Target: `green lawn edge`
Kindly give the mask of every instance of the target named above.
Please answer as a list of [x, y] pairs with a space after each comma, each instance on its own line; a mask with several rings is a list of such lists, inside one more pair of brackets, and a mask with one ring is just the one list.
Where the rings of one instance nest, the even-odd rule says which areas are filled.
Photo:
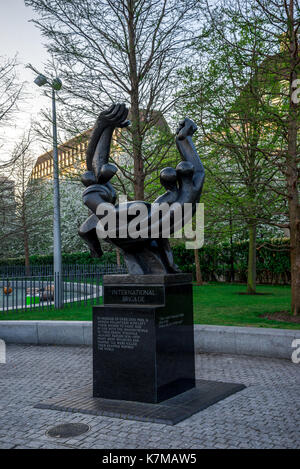
[[[266, 293], [266, 295], [240, 295], [239, 293], [247, 291], [244, 284], [238, 284], [210, 283], [205, 285], [193, 287], [194, 299], [194, 324], [229, 326], [256, 327], [286, 329], [291, 329], [300, 330], [300, 324], [291, 323], [265, 319], [260, 317], [261, 314], [285, 310], [289, 310], [290, 306], [290, 286], [259, 285], [257, 288], [257, 293]], [[7, 312], [0, 314], [0, 320], [46, 320], [87, 321], [92, 320], [92, 305], [90, 302], [84, 305], [76, 303], [71, 305], [66, 305], [62, 310], [55, 310], [52, 308], [41, 310], [40, 309], [15, 312]], [[102, 304], [101, 300], [98, 304]]]

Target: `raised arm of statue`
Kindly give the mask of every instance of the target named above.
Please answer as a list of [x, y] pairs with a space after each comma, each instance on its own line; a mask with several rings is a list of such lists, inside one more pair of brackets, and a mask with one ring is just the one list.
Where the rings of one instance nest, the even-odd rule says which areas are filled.
[[167, 191], [166, 193], [156, 199], [155, 202], [159, 204], [165, 202], [169, 204], [176, 202], [182, 205], [186, 203], [190, 203], [194, 204], [199, 201], [204, 181], [205, 172], [199, 156], [192, 140], [192, 136], [197, 129], [196, 125], [190, 118], [186, 118], [180, 122], [176, 134], [176, 144], [181, 156], [182, 160], [177, 166], [176, 170], [172, 168], [166, 168], [161, 171], [160, 177], [161, 183]]
[[109, 109], [102, 112], [97, 119], [92, 133], [89, 142], [86, 154], [86, 159], [87, 171], [82, 178], [83, 183], [87, 186], [97, 183], [104, 184], [116, 173], [117, 168], [112, 165], [107, 166], [109, 160], [110, 150], [113, 132], [116, 127], [122, 128], [127, 126], [131, 123], [127, 120], [128, 110], [124, 104], [114, 104]]
[[108, 163], [113, 132], [116, 127], [125, 127], [129, 125], [127, 118], [128, 112], [124, 104], [114, 104], [107, 110], [102, 112], [99, 116], [95, 124], [88, 146], [86, 156], [87, 171], [82, 175], [81, 179], [86, 188], [83, 194], [83, 199], [84, 203], [93, 213], [80, 227], [78, 231], [79, 236], [86, 242], [90, 249], [92, 256], [101, 257], [103, 253], [96, 231], [98, 220], [97, 216], [95, 215], [98, 205], [104, 202], [109, 202], [114, 204], [116, 200], [116, 194], [113, 187], [109, 182], [117, 171], [117, 167], [115, 165]]
[[186, 118], [178, 124], [179, 126], [176, 132], [176, 145], [181, 155], [183, 161], [190, 162], [193, 166], [194, 170], [192, 180], [194, 188], [199, 191], [199, 197], [200, 197], [202, 189], [204, 183], [205, 173], [202, 163], [192, 140], [193, 135], [197, 129], [196, 125], [190, 118]]

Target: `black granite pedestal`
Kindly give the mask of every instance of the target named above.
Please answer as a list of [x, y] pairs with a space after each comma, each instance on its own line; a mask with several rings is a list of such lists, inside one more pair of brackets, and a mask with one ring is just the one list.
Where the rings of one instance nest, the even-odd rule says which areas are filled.
[[162, 276], [158, 275], [135, 276], [117, 275], [104, 277], [104, 306], [93, 307], [93, 385], [72, 390], [63, 395], [51, 398], [37, 404], [37, 408], [65, 411], [174, 425], [217, 402], [245, 388], [243, 384], [199, 380], [195, 380], [192, 285], [192, 276], [184, 274]]
[[194, 339], [193, 320], [192, 280], [190, 274], [177, 274], [173, 275], [148, 275], [142, 276], [116, 275], [104, 277], [104, 306], [93, 307], [93, 396], [102, 398], [153, 403], [164, 401], [195, 387]]

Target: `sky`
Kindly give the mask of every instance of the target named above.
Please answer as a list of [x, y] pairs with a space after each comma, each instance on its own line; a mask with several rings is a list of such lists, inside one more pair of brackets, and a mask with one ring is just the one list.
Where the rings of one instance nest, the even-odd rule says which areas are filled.
[[[17, 72], [20, 81], [24, 82], [25, 100], [20, 103], [17, 111], [13, 116], [11, 125], [4, 128], [0, 127], [1, 137], [0, 160], [6, 159], [10, 154], [15, 143], [29, 127], [31, 120], [37, 117], [39, 112], [42, 107], [49, 106], [49, 99], [44, 96], [42, 89], [37, 87], [33, 82], [34, 76], [33, 72], [24, 67], [29, 62], [33, 64], [37, 69], [43, 71], [43, 66], [47, 61], [48, 55], [45, 47], [43, 44], [45, 40], [41, 35], [37, 27], [29, 21], [34, 17], [34, 12], [29, 8], [24, 6], [24, 0], [0, 0], [0, 56], [5, 56], [12, 58], [17, 54], [18, 65]], [[37, 155], [41, 149], [40, 145], [34, 145], [33, 150]]]

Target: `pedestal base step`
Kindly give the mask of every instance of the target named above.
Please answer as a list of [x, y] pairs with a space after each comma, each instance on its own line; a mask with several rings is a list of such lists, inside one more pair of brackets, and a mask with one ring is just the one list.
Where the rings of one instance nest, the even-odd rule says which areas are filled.
[[217, 381], [196, 380], [196, 387], [174, 397], [156, 404], [98, 398], [92, 397], [92, 386], [87, 386], [71, 392], [65, 395], [55, 397], [37, 404], [35, 408], [73, 412], [102, 416], [164, 424], [167, 425], [174, 425], [186, 419], [196, 413], [208, 407], [245, 388], [243, 384], [215, 382]]

